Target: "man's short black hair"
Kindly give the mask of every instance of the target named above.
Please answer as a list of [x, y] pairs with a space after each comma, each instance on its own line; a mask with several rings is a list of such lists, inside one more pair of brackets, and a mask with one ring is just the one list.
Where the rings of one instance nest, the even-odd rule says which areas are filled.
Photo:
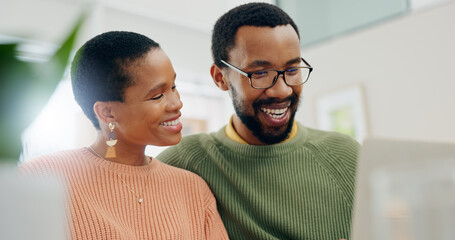
[[239, 28], [243, 26], [269, 27], [273, 27], [290, 24], [295, 30], [300, 39], [299, 32], [297, 26], [287, 13], [278, 7], [274, 5], [266, 3], [247, 3], [234, 8], [223, 15], [217, 20], [212, 33], [212, 56], [216, 66], [225, 67], [221, 60], [228, 61], [228, 53], [235, 45], [235, 36]]
[[133, 78], [134, 74], [130, 71], [130, 67], [145, 57], [147, 53], [153, 49], [160, 48], [159, 44], [147, 37], [137, 33], [121, 31], [113, 31], [101, 34], [87, 41], [77, 52], [72, 63], [71, 72], [72, 87], [75, 99], [82, 109], [85, 114], [94, 125], [96, 129], [100, 129], [99, 123], [93, 110], [93, 105], [98, 101], [117, 101], [124, 102], [124, 90], [128, 87], [134, 84]]

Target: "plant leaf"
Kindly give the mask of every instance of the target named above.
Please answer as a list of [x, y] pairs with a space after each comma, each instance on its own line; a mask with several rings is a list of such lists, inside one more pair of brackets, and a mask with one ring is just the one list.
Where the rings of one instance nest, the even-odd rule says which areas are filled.
[[81, 27], [87, 14], [82, 14], [66, 39], [50, 60], [44, 63], [28, 63], [20, 61], [16, 58], [15, 53], [16, 44], [12, 44], [0, 45], [0, 102], [0, 109], [2, 113], [0, 116], [0, 162], [4, 159], [18, 159], [22, 150], [21, 135], [25, 129], [36, 117], [48, 101], [57, 86], [63, 77], [66, 67], [70, 61], [70, 55]]

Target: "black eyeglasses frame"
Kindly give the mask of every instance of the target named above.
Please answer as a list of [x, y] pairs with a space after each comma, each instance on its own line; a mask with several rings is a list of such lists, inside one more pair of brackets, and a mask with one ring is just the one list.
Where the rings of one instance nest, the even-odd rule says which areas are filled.
[[255, 87], [252, 82], [251, 76], [255, 73], [260, 71], [248, 72], [246, 72], [224, 60], [221, 60], [222, 63], [236, 71], [249, 79], [250, 86], [256, 89], [267, 89], [273, 87], [277, 81], [280, 75], [283, 75], [284, 82], [289, 86], [295, 86], [302, 85], [308, 81], [310, 75], [313, 70], [313, 68], [305, 59], [301, 57], [301, 60], [308, 66], [293, 67], [296, 68], [305, 68], [309, 69], [309, 72], [307, 78], [301, 83], [294, 85], [289, 84], [286, 82], [285, 75], [286, 71], [287, 71], [294, 68], [290, 68], [283, 70], [270, 69], [260, 70], [261, 71], [274, 71], [278, 73], [274, 79], [274, 80], [270, 86], [266, 87]]

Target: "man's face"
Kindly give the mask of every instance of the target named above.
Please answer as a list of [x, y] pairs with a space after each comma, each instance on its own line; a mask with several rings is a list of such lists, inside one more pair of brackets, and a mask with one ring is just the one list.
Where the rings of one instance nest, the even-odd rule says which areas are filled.
[[[254, 89], [249, 83], [248, 78], [226, 67], [223, 72], [229, 88], [236, 114], [234, 116], [234, 126], [241, 137], [251, 144], [272, 144], [280, 142], [287, 138], [292, 127], [302, 89], [302, 85], [290, 87], [284, 81], [281, 75], [273, 87], [266, 89]], [[262, 27], [244, 26], [238, 29], [235, 41], [235, 46], [229, 53], [228, 62], [246, 72], [251, 72], [260, 70], [271, 69], [283, 70], [287, 68], [296, 66], [296, 59], [300, 59], [300, 44], [296, 31], [289, 25], [273, 27]]]

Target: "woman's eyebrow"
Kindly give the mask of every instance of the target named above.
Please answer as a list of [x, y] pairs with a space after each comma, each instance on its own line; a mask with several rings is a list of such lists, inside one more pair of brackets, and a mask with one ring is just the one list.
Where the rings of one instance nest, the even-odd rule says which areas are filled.
[[[160, 89], [166, 86], [168, 84], [166, 83], [162, 83], [154, 87], [150, 90], [149, 91], [147, 94], [148, 95], [158, 90], [159, 89]], [[175, 72], [174, 75], [174, 79], [175, 81], [177, 75]]]
[[162, 83], [152, 88], [149, 92], [149, 94], [154, 92], [159, 89], [162, 88], [167, 85], [166, 83]]

